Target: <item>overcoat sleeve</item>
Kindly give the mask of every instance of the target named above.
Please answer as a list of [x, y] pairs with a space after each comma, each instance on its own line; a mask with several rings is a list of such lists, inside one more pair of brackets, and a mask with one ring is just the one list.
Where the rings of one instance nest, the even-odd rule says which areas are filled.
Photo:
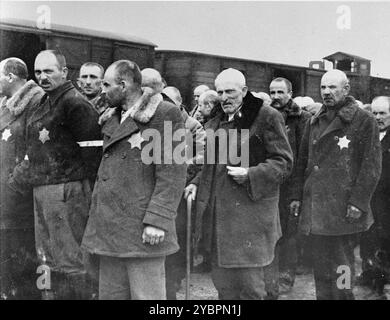
[[[146, 225], [151, 225], [167, 231], [169, 231], [172, 223], [176, 216], [176, 211], [182, 196], [186, 181], [186, 166], [185, 162], [181, 163], [177, 161], [173, 157], [173, 152], [178, 145], [185, 142], [185, 135], [184, 122], [180, 110], [172, 107], [165, 115], [164, 120], [172, 123], [173, 134], [178, 130], [183, 130], [182, 141], [165, 141], [163, 123], [161, 120], [161, 127], [158, 128], [161, 137], [161, 163], [154, 164], [155, 168], [155, 186], [144, 217], [143, 222]], [[172, 143], [172, 150], [166, 147], [167, 143]], [[164, 159], [171, 159], [170, 163], [164, 163]]]
[[382, 155], [379, 137], [379, 130], [375, 120], [373, 117], [368, 117], [364, 122], [361, 128], [363, 135], [359, 142], [359, 153], [361, 156], [361, 165], [354, 185], [352, 188], [349, 203], [358, 208], [364, 212], [369, 212], [370, 201], [380, 177], [382, 168]]
[[291, 172], [293, 163], [293, 155], [287, 136], [283, 116], [275, 110], [274, 112], [270, 112], [264, 113], [263, 121], [259, 125], [260, 136], [258, 138], [258, 142], [264, 144], [266, 154], [265, 161], [249, 168], [248, 172], [249, 178], [249, 196], [255, 201], [265, 197], [269, 194], [270, 190], [273, 190], [281, 184]]
[[[76, 141], [76, 142], [80, 142], [102, 140], [101, 128], [98, 123], [98, 115], [91, 104], [83, 98], [78, 96], [76, 96], [69, 99], [66, 104], [67, 116], [67, 125]], [[81, 154], [88, 177], [95, 178], [101, 159], [101, 148], [93, 147], [81, 147]]]
[[310, 118], [306, 123], [303, 132], [302, 138], [301, 140], [295, 167], [291, 178], [293, 187], [290, 191], [290, 200], [297, 200], [301, 201], [303, 196], [303, 190], [305, 175], [306, 167], [307, 169], [309, 150], [310, 124]]

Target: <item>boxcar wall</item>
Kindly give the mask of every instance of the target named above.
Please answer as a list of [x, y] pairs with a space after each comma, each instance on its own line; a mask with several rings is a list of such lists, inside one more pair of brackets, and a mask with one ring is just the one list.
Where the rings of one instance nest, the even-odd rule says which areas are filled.
[[41, 50], [48, 49], [57, 49], [63, 53], [67, 60], [67, 66], [69, 70], [69, 79], [74, 81], [77, 79], [80, 66], [87, 61], [99, 62], [105, 69], [113, 62], [120, 59], [128, 59], [136, 62], [142, 68], [154, 66], [154, 49], [156, 45], [146, 40], [130, 36], [124, 35], [113, 34], [105, 32], [59, 25], [52, 25], [50, 29], [39, 29], [30, 21], [24, 21], [9, 19], [0, 21], [0, 60], [12, 56], [20, 58], [26, 62], [29, 70], [30, 77], [34, 78], [33, 70], [35, 57]]
[[[250, 91], [257, 91], [269, 92], [269, 85], [272, 80], [277, 77], [284, 77], [290, 80], [293, 86], [293, 97], [298, 96], [310, 96], [317, 102], [321, 102], [320, 87], [321, 78], [326, 70], [280, 64], [221, 56], [186, 51], [156, 50], [155, 57], [155, 68], [160, 71], [168, 84], [177, 87], [182, 94], [185, 105], [193, 105], [192, 95], [194, 87], [204, 83], [214, 90], [214, 79], [221, 71], [227, 68], [235, 68], [241, 71], [246, 77], [248, 86]], [[378, 95], [390, 95], [390, 79], [372, 77], [350, 72], [346, 72], [351, 84], [351, 95], [364, 103], [370, 103], [373, 98]]]

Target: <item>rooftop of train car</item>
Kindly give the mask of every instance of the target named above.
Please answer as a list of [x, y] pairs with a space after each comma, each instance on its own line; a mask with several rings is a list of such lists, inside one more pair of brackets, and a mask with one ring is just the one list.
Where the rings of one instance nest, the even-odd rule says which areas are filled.
[[50, 29], [41, 29], [37, 27], [37, 23], [33, 21], [29, 20], [9, 18], [2, 18], [0, 21], [0, 27], [11, 30], [27, 32], [32, 31], [44, 34], [46, 33], [49, 34], [53, 31], [66, 34], [76, 34], [84, 36], [111, 39], [122, 42], [129, 42], [148, 46], [157, 47], [156, 44], [148, 40], [142, 38], [127, 34], [121, 34], [91, 29], [77, 27], [73, 26], [69, 26], [58, 24], [51, 24]]

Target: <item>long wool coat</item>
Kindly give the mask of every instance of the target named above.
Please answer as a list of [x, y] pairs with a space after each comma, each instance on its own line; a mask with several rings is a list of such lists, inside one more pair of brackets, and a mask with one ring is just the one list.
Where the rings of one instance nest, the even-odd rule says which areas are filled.
[[[173, 131], [180, 129], [184, 131], [184, 122], [179, 108], [168, 102], [162, 101], [162, 95], [158, 94], [153, 96], [147, 104], [137, 104], [134, 108], [135, 112], [120, 124], [120, 110], [107, 110], [111, 115], [103, 126], [104, 141], [103, 148], [103, 158], [98, 171], [98, 176], [93, 193], [90, 214], [82, 245], [85, 249], [94, 254], [121, 257], [153, 257], [164, 256], [176, 252], [178, 248], [175, 226], [176, 211], [184, 190], [186, 178], [186, 163], [180, 164], [173, 160], [171, 164], [164, 162], [147, 164], [141, 156], [143, 149], [150, 144], [143, 135], [147, 129], [156, 129], [161, 139], [161, 144], [157, 136], [154, 141], [156, 146], [161, 148], [162, 154], [172, 158], [172, 153], [167, 146], [171, 143], [174, 151], [176, 146], [185, 141], [183, 135], [183, 141], [165, 141], [164, 132], [164, 122], [171, 122]], [[165, 241], [157, 245], [152, 245], [142, 242], [142, 233], [146, 225], [154, 226], [166, 231]], [[156, 158], [160, 159], [157, 153]]]
[[[278, 207], [279, 197], [279, 186], [291, 172], [293, 159], [291, 149], [288, 141], [283, 117], [278, 111], [270, 107], [262, 105], [262, 100], [254, 97], [249, 91], [244, 99], [243, 105], [240, 111], [241, 116], [234, 119], [233, 127], [237, 129], [249, 129], [249, 182], [242, 185], [238, 184], [227, 174], [226, 165], [222, 164], [205, 164], [201, 172], [192, 182], [199, 186], [196, 201], [197, 215], [195, 240], [198, 241], [201, 234], [201, 228], [207, 228], [204, 234], [212, 234], [214, 230], [218, 256], [218, 264], [223, 267], [261, 267], [269, 264], [273, 260], [275, 244], [281, 235]], [[205, 129], [215, 131], [219, 129], [227, 116], [223, 113], [219, 113], [205, 125]], [[206, 242], [206, 248], [211, 249], [211, 241]], [[219, 173], [216, 177], [213, 171], [219, 168]], [[233, 145], [240, 150], [240, 143]], [[213, 221], [213, 213], [215, 213], [215, 221]], [[219, 149], [223, 147], [219, 142]]]
[[1, 136], [0, 145], [0, 164], [1, 168], [0, 197], [0, 229], [6, 229], [33, 228], [34, 224], [33, 219], [33, 214], [32, 191], [25, 185], [21, 185], [14, 180], [12, 176], [15, 167], [23, 161], [26, 153], [25, 131], [26, 127], [26, 115], [30, 109], [35, 108], [44, 94], [43, 90], [32, 80], [27, 82], [16, 94], [7, 101], [6, 105], [1, 108], [0, 113], [0, 132]]
[[[346, 235], [365, 231], [373, 224], [373, 217], [370, 204], [371, 198], [381, 173], [381, 151], [378, 126], [373, 116], [358, 107], [353, 97], [347, 97], [345, 103], [338, 112], [335, 118], [317, 140], [313, 136], [313, 126], [317, 125], [320, 112], [316, 114], [306, 126], [294, 178], [295, 182], [295, 194], [292, 198], [302, 201], [299, 225], [299, 231], [305, 234], [328, 235]], [[348, 203], [362, 210], [364, 214], [358, 221], [350, 223], [345, 220]]]
[[387, 133], [381, 142], [382, 156], [382, 172], [376, 189], [373, 195], [372, 199], [371, 204], [376, 226], [381, 232], [380, 237], [390, 238], [390, 129], [387, 129]]

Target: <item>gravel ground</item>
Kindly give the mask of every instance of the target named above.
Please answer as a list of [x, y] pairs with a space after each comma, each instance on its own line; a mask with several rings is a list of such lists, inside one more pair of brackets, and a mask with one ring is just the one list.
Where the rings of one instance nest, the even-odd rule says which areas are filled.
[[[217, 292], [213, 284], [209, 273], [197, 274], [199, 273], [191, 273], [190, 290], [190, 300], [217, 300]], [[295, 285], [291, 291], [285, 294], [279, 295], [279, 300], [315, 300], [315, 292], [314, 279], [312, 274], [308, 274], [304, 275], [300, 275], [296, 277]], [[370, 289], [359, 286], [354, 287], [354, 293], [357, 300], [366, 300], [373, 299]], [[361, 270], [361, 260], [359, 256], [359, 251], [357, 248], [355, 252], [356, 260], [356, 274], [360, 274]], [[178, 300], [185, 300], [185, 281], [184, 281], [181, 289], [178, 293]], [[386, 299], [390, 300], [389, 294]]]

